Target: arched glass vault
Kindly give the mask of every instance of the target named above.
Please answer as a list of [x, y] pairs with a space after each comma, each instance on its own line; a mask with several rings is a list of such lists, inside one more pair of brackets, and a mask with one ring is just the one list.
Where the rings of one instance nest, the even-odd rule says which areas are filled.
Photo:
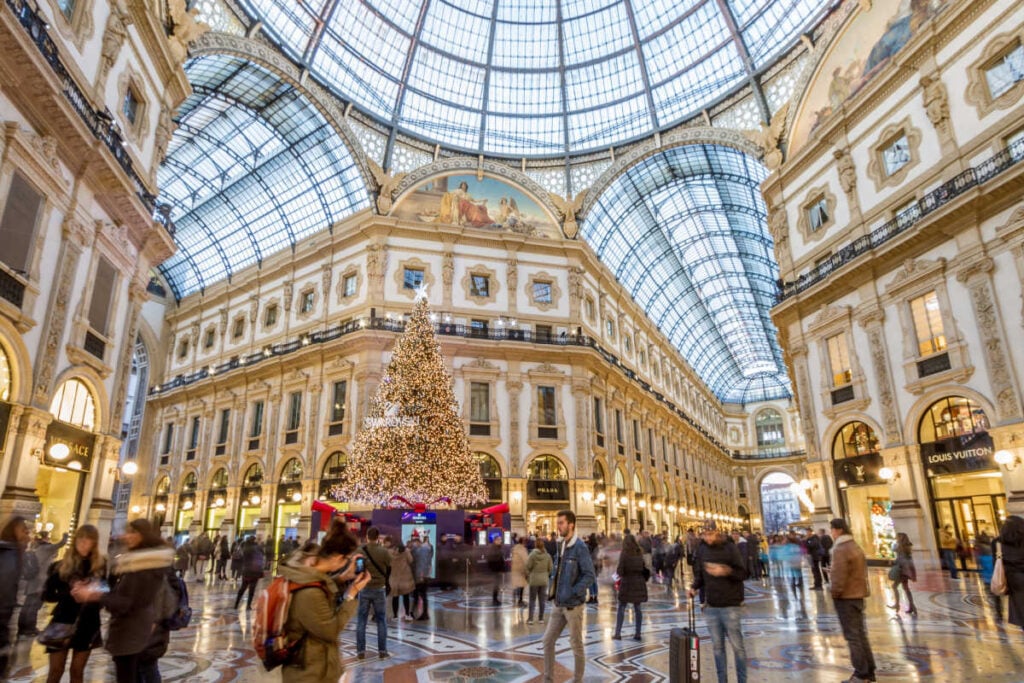
[[492, 155], [535, 158], [578, 154], [618, 145], [665, 130], [747, 85], [762, 102], [758, 77], [828, 13], [837, 0], [377, 0], [239, 0], [241, 4], [290, 57], [333, 91], [389, 128], [455, 150]]
[[177, 299], [206, 287], [314, 233], [328, 229], [337, 221], [369, 205], [369, 193], [347, 146], [325, 118], [300, 92], [264, 68], [233, 56], [217, 55], [192, 58], [185, 66], [194, 93], [179, 107], [178, 125], [158, 174], [160, 201], [171, 205], [178, 252], [159, 267]]
[[723, 401], [747, 403], [791, 396], [791, 390], [770, 314], [778, 272], [759, 186], [767, 174], [761, 164], [735, 149], [712, 145], [690, 145], [667, 150], [645, 159], [625, 172], [598, 198], [581, 227], [581, 238], [588, 242], [621, 283], [683, 355], [710, 389]]

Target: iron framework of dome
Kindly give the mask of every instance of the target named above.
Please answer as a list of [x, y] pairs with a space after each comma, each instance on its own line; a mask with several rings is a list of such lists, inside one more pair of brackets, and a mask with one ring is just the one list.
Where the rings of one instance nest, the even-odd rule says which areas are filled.
[[602, 194], [581, 227], [581, 235], [708, 386], [724, 402], [747, 403], [790, 397], [791, 390], [769, 311], [773, 303], [778, 270], [765, 224], [766, 210], [758, 187], [767, 175], [763, 166], [735, 149], [711, 145], [691, 145], [663, 151], [634, 165]]
[[193, 58], [185, 66], [194, 93], [179, 107], [178, 125], [158, 174], [159, 201], [171, 206], [178, 252], [159, 267], [177, 299], [224, 279], [273, 253], [295, 245], [298, 240], [330, 228], [337, 221], [370, 205], [368, 191], [348, 147], [319, 111], [294, 88], [261, 67], [236, 57], [220, 55]]
[[577, 155], [647, 137], [691, 117], [747, 84], [759, 92], [758, 76], [836, 4], [819, 0], [457, 0], [238, 0], [289, 56], [341, 97], [394, 131], [450, 149], [495, 156], [534, 158]]

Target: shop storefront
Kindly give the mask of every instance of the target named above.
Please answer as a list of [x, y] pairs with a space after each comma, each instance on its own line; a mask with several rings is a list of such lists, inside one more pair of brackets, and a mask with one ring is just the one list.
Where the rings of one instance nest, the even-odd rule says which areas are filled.
[[[300, 522], [302, 514], [302, 486], [303, 470], [301, 462], [296, 458], [292, 458], [284, 466], [277, 489], [274, 519], [274, 527], [273, 536], [275, 543], [275, 552], [279, 552], [277, 546], [282, 538], [298, 540], [300, 536]], [[304, 530], [304, 534], [308, 535], [308, 530]]]
[[213, 477], [206, 498], [206, 511], [203, 528], [211, 538], [220, 533], [226, 514], [228, 475], [225, 468], [219, 468]]
[[531, 461], [528, 469], [527, 492], [527, 517], [529, 529], [539, 534], [548, 534], [556, 529], [556, 512], [565, 508], [569, 505], [569, 482], [565, 468], [559, 460], [552, 456], [540, 456]]
[[196, 493], [198, 484], [195, 472], [190, 472], [184, 479], [179, 496], [174, 529], [175, 542], [177, 546], [190, 536], [190, 528], [196, 516]]
[[976, 535], [983, 531], [992, 536], [998, 535], [1006, 515], [1006, 494], [998, 464], [995, 462], [993, 442], [988, 432], [989, 422], [981, 407], [965, 397], [951, 396], [932, 404], [922, 418], [919, 428], [919, 440], [922, 463], [926, 476], [936, 531], [949, 524], [958, 538], [971, 548]]
[[596, 528], [600, 532], [608, 534], [610, 530], [608, 527], [608, 508], [609, 502], [607, 496], [607, 477], [605, 469], [599, 461], [594, 461], [594, 503]]
[[882, 456], [878, 451], [878, 440], [873, 430], [865, 423], [857, 421], [845, 424], [835, 438], [833, 444], [833, 469], [839, 492], [842, 516], [849, 520], [852, 534], [870, 560], [891, 560], [894, 556], [895, 529], [890, 513], [892, 505], [889, 485], [879, 475], [884, 465]]
[[65, 533], [72, 533], [79, 522], [79, 514], [86, 482], [94, 463], [95, 433], [95, 406], [92, 394], [84, 383], [74, 378], [63, 383], [56, 392], [50, 410], [54, 418], [47, 427], [43, 454], [36, 481], [36, 493], [42, 507], [35, 521], [36, 530], [48, 530], [53, 538], [58, 539]]
[[170, 490], [170, 481], [169, 477], [165, 476], [159, 480], [155, 490], [153, 504], [153, 521], [155, 526], [161, 527], [165, 524], [167, 515], [167, 507]]
[[262, 492], [262, 486], [264, 475], [261, 465], [252, 464], [246, 471], [243, 477], [240, 492], [240, 498], [238, 514], [237, 533], [239, 537], [247, 535], [255, 537], [258, 533], [258, 525], [261, 514]]
[[501, 472], [499, 464], [491, 455], [482, 452], [478, 452], [474, 454], [479, 464], [482, 478], [488, 494], [488, 503], [482, 507], [503, 502], [504, 497], [503, 492], [503, 484]]

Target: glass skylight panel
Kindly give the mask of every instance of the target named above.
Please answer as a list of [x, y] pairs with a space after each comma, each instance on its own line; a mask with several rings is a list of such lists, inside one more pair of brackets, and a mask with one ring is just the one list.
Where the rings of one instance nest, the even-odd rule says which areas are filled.
[[430, 139], [437, 139], [437, 135], [443, 135], [457, 148], [472, 149], [478, 146], [481, 117], [479, 112], [450, 106], [424, 96], [410, 89], [405, 95], [402, 113], [403, 126], [411, 133], [422, 135]]
[[470, 109], [482, 109], [482, 94], [485, 71], [478, 67], [452, 59], [425, 47], [420, 46], [408, 80], [409, 86], [444, 102]]
[[486, 122], [485, 150], [494, 154], [508, 154], [522, 156], [539, 149], [548, 150], [552, 155], [564, 150], [563, 119], [561, 115], [548, 117], [504, 117], [492, 113], [487, 115]]
[[485, 8], [486, 14], [482, 15], [460, 9], [444, 0], [434, 0], [430, 5], [426, 14], [420, 35], [421, 42], [453, 55], [481, 65], [486, 64], [491, 26], [491, 3]]
[[421, 3], [408, 0], [362, 0], [358, 2], [352, 0], [348, 2], [339, 2], [339, 5], [350, 4], [358, 11], [373, 12], [384, 18], [407, 35], [413, 33], [421, 8]]
[[364, 108], [370, 113], [390, 119], [398, 92], [398, 82], [376, 69], [365, 59], [351, 52], [331, 33], [326, 32], [321, 39], [320, 46], [313, 60], [313, 67], [323, 80], [331, 87], [362, 103]]
[[268, 29], [279, 39], [283, 47], [295, 57], [301, 57], [312, 34], [315, 23], [315, 19], [307, 7], [307, 3], [301, 3], [292, 1], [268, 0], [250, 0], [250, 4], [254, 7]]
[[644, 131], [650, 129], [650, 119], [645, 95], [640, 95], [632, 99], [618, 103], [613, 106], [569, 116], [570, 134], [570, 146], [580, 147], [584, 146], [589, 148], [606, 146], [617, 141], [627, 140], [642, 135]]
[[519, 71], [492, 70], [488, 88], [488, 111], [507, 114], [523, 114], [532, 116], [546, 114], [562, 116], [561, 76], [557, 73], [527, 73]]
[[[405, 65], [411, 40], [375, 12], [369, 11], [358, 2], [338, 2], [332, 22], [326, 26], [324, 38], [330, 37], [345, 49], [362, 57], [363, 61], [368, 61], [376, 68], [387, 74], [400, 74]], [[337, 29], [344, 26], [346, 30], [343, 34], [336, 33]], [[392, 19], [394, 15], [385, 15]]]
[[[494, 50], [491, 63], [494, 68], [514, 68], [532, 70], [557, 70], [559, 66], [559, 51], [551, 47], [557, 45], [558, 37], [558, 25], [554, 23], [525, 23], [504, 21], [499, 18], [495, 26]], [[506, 3], [501, 1], [499, 7], [504, 8]]]
[[570, 67], [575, 65], [606, 58], [617, 53], [635, 49], [626, 9], [620, 1], [599, 10], [573, 17], [566, 12], [563, 24], [565, 47], [564, 55], [566, 66]]
[[633, 2], [632, 6], [638, 31], [642, 39], [660, 31], [673, 22], [689, 14], [702, 5], [714, 4], [716, 0], [651, 0], [647, 2]]

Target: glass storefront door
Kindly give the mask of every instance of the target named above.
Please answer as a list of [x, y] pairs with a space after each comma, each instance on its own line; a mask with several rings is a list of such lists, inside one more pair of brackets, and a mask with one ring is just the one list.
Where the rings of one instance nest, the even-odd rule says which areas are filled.
[[[931, 481], [936, 526], [940, 529], [949, 524], [957, 537], [971, 549], [978, 533], [984, 531], [991, 537], [997, 536], [1006, 517], [1006, 498], [1001, 475], [997, 470], [965, 474], [934, 477]], [[972, 554], [967, 560], [967, 566], [974, 567], [974, 559]]]
[[36, 531], [48, 530], [52, 541], [58, 542], [64, 533], [72, 534], [77, 524], [77, 513], [80, 505], [85, 476], [83, 472], [59, 467], [44, 466], [40, 466], [36, 482], [36, 489], [41, 505], [41, 510], [36, 520]]
[[845, 516], [849, 521], [852, 535], [869, 559], [888, 560], [894, 558], [893, 545], [895, 538], [895, 526], [890, 516], [891, 502], [888, 484], [876, 484], [874, 485], [849, 486], [841, 490]]

